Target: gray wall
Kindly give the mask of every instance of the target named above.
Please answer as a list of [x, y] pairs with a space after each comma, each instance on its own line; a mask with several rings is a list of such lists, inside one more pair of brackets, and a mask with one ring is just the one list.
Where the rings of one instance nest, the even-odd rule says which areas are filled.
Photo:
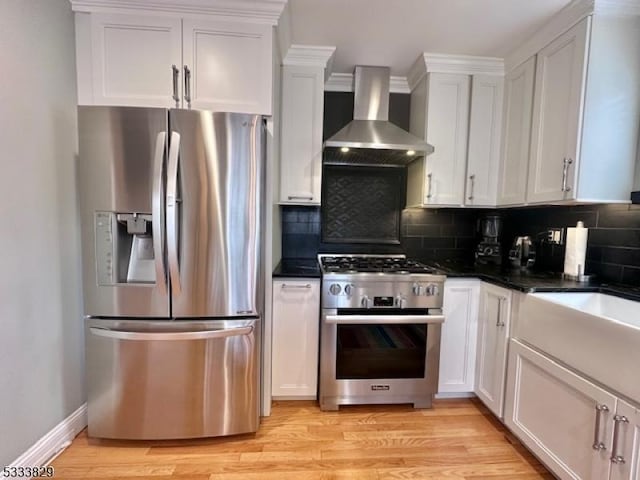
[[83, 331], [81, 299], [79, 225], [76, 208], [75, 161], [77, 149], [75, 57], [73, 16], [68, 0], [0, 0], [0, 190], [2, 197], [0, 210], [0, 465], [8, 465], [85, 401], [83, 362]]

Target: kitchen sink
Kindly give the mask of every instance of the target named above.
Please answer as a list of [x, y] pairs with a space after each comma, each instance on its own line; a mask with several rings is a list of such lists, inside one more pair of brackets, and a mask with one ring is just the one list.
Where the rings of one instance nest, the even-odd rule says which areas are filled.
[[512, 336], [534, 347], [614, 391], [640, 403], [640, 385], [637, 367], [640, 363], [640, 303], [600, 293], [564, 293], [535, 293], [524, 295], [518, 309]]
[[605, 320], [611, 320], [627, 324], [628, 325], [640, 328], [640, 302], [633, 301], [613, 296], [600, 293], [539, 293], [533, 295], [538, 298], [546, 300], [566, 306], [588, 314], [601, 317]]

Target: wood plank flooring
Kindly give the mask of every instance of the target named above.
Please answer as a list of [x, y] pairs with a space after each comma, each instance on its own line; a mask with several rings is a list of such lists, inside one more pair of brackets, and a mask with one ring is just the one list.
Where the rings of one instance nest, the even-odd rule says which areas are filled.
[[205, 440], [146, 442], [101, 441], [88, 439], [84, 431], [53, 463], [56, 479], [151, 480], [321, 480], [344, 479], [373, 480], [396, 479], [462, 479], [467, 480], [554, 479], [523, 447], [512, 445], [505, 437], [505, 430], [476, 399], [436, 400], [431, 410], [415, 410], [409, 406], [364, 406], [342, 407], [339, 412], [321, 412], [315, 402], [275, 402], [271, 417], [264, 418], [257, 434]]

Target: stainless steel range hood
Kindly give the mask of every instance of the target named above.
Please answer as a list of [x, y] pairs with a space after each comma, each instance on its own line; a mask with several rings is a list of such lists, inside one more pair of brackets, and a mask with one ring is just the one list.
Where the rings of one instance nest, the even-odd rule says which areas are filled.
[[390, 67], [355, 66], [354, 84], [354, 120], [324, 142], [324, 163], [333, 164], [398, 165], [404, 165], [433, 152], [434, 148], [422, 139], [417, 137], [388, 121], [389, 100]]

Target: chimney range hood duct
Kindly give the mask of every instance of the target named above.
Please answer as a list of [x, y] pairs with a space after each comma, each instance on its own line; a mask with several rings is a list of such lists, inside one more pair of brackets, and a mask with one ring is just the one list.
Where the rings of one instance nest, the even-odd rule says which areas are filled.
[[375, 165], [405, 165], [434, 151], [433, 147], [426, 142], [388, 121], [390, 71], [389, 67], [356, 66], [354, 76], [354, 120], [324, 142], [324, 164]]

